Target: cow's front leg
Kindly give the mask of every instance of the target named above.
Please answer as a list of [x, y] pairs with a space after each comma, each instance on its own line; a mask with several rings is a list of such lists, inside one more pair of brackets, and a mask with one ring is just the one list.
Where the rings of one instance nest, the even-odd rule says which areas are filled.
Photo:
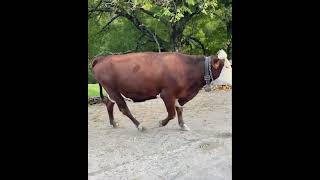
[[183, 109], [183, 105], [187, 103], [189, 101], [194, 97], [195, 97], [198, 92], [199, 91], [196, 91], [194, 92], [188, 96], [187, 96], [183, 98], [176, 99], [175, 103], [178, 119], [179, 126], [181, 127], [181, 130], [188, 131], [191, 129], [184, 123], [182, 116]]
[[160, 96], [164, 102], [168, 113], [168, 116], [163, 120], [159, 121], [159, 125], [160, 127], [165, 126], [166, 126], [171, 119], [174, 119], [175, 115], [175, 98], [172, 96], [167, 95], [165, 94], [161, 94]]
[[188, 131], [191, 129], [184, 123], [182, 116], [183, 108], [182, 106], [176, 106], [176, 108], [178, 119], [179, 126], [181, 127], [181, 130]]

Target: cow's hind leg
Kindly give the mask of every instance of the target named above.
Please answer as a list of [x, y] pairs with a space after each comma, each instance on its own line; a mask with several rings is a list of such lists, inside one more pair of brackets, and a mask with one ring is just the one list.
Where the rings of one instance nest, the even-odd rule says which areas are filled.
[[174, 97], [169, 95], [170, 94], [161, 93], [160, 97], [161, 97], [165, 104], [168, 114], [168, 115], [165, 119], [160, 121], [159, 124], [160, 127], [165, 126], [167, 125], [170, 120], [174, 119], [175, 115], [175, 99]]
[[121, 112], [130, 119], [131, 119], [131, 120], [138, 129], [138, 130], [143, 131], [145, 130], [145, 127], [142, 126], [140, 122], [135, 119], [131, 113], [125, 101], [121, 95], [120, 93], [111, 93], [110, 96], [117, 104], [118, 107]]
[[119, 123], [115, 121], [114, 120], [113, 112], [114, 106], [115, 103], [111, 101], [114, 101], [109, 99], [110, 98], [105, 98], [105, 102], [104, 102], [107, 108], [109, 117], [110, 125], [111, 125], [115, 128], [119, 127]]

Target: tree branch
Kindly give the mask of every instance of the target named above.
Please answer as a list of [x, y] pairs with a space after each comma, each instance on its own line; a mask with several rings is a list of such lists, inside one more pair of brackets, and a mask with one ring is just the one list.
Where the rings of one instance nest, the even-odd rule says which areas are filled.
[[[126, 18], [127, 19], [140, 31], [145, 34], [151, 39], [153, 39], [156, 44], [157, 44], [159, 52], [161, 51], [161, 48], [165, 41], [161, 39], [161, 38], [153, 33], [142, 24], [138, 18], [134, 16], [129, 14], [123, 10], [119, 9], [114, 12], [113, 9], [108, 7], [109, 8], [95, 8], [88, 11], [92, 13], [95, 12], [109, 12], [107, 13], [113, 12], [116, 14], [107, 24], [103, 29], [102, 32], [106, 28], [117, 18], [121, 16]], [[101, 32], [100, 30], [99, 34]]]
[[184, 17], [180, 19], [177, 23], [176, 29], [177, 33], [178, 34], [182, 34], [187, 24], [192, 18], [193, 17], [199, 14], [200, 14], [201, 10], [198, 6], [197, 6], [194, 12], [190, 14], [188, 13], [184, 14]]
[[[203, 52], [204, 55], [205, 53], [205, 47], [200, 40], [194, 37], [187, 37], [186, 40], [188, 40], [190, 42], [194, 41], [195, 42], [199, 45], [200, 45], [201, 48]], [[190, 41], [191, 40], [193, 41]]]
[[136, 50], [137, 52], [140, 47], [140, 45], [142, 45], [141, 41], [142, 39], [145, 35], [146, 34], [143, 34], [138, 38], [135, 50]]
[[121, 16], [119, 15], [115, 15], [117, 16], [112, 17], [110, 21], [96, 34], [99, 34], [104, 31], [105, 31], [108, 26], [116, 19]]
[[161, 47], [157, 39], [156, 35], [152, 33], [149, 29], [145, 29], [151, 34], [152, 34], [153, 38], [156, 43], [158, 47], [158, 51], [161, 52]]
[[139, 8], [139, 10], [140, 10], [144, 13], [150, 16], [151, 16], [156, 19], [160, 19], [160, 23], [161, 22], [167, 26], [169, 25], [168, 22], [161, 18], [159, 18], [155, 17], [155, 13], [149, 11], [142, 8]]
[[88, 18], [90, 18], [92, 13], [101, 5], [102, 1], [103, 0], [100, 0], [97, 5], [97, 6], [92, 9], [94, 10], [90, 12], [89, 10]]
[[174, 21], [175, 23], [177, 12], [177, 7], [175, 1], [173, 1], [174, 9]]
[[161, 39], [158, 36], [153, 33], [148, 29], [140, 22], [138, 18], [128, 14], [129, 13], [123, 12], [122, 12], [118, 14], [126, 18], [134, 24], [138, 30], [139, 30], [143, 33], [147, 35], [149, 36], [147, 37], [154, 39], [155, 42], [158, 46], [159, 53], [161, 50], [161, 46], [163, 41], [162, 39], [159, 43], [158, 39]]
[[92, 13], [99, 12], [109, 12], [109, 13], [113, 11], [113, 9], [111, 8], [91, 8], [93, 9], [89, 9], [88, 12], [92, 14]]
[[188, 13], [183, 15], [185, 16], [178, 22], [181, 22], [183, 24], [187, 24], [188, 21], [191, 20], [192, 17], [196, 15], [200, 14], [200, 13], [202, 9], [200, 9], [197, 5], [196, 8], [194, 12], [190, 14]]

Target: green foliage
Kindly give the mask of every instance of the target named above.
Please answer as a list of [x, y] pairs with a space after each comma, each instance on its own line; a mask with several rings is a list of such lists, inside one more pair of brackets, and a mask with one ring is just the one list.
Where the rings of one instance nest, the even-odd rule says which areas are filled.
[[195, 6], [195, 1], [193, 0], [186, 0], [186, 1], [188, 4], [193, 6], [194, 4]]
[[[158, 51], [158, 47], [155, 36], [163, 52], [164, 51], [178, 51], [188, 54], [196, 54], [209, 55], [214, 54], [221, 48], [226, 49], [229, 56], [231, 56], [232, 48], [231, 40], [232, 38], [232, 0], [204, 0], [200, 1], [192, 0], [175, 1], [171, 0], [131, 0], [127, 1], [117, 0], [89, 0], [89, 17], [88, 21], [89, 35], [88, 42], [89, 64], [94, 57], [98, 55], [120, 53], [131, 51], [133, 52], [137, 51], [141, 52], [148, 51]], [[88, 82], [96, 83], [92, 75], [90, 66], [88, 66]]]
[[94, 79], [91, 67], [91, 63], [88, 63], [88, 83], [96, 83], [98, 82]]
[[[100, 97], [99, 92], [99, 85], [97, 84], [88, 84], [88, 97]], [[105, 96], [105, 93], [103, 89], [103, 93]]]

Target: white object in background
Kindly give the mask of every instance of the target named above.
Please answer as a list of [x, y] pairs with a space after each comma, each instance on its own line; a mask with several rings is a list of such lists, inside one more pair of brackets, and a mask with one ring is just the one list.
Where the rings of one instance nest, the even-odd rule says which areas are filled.
[[218, 51], [217, 55], [219, 59], [224, 59], [224, 66], [218, 78], [211, 83], [214, 85], [228, 85], [232, 86], [232, 69], [230, 61], [227, 59], [227, 55], [225, 51], [221, 49], [221, 50]]

